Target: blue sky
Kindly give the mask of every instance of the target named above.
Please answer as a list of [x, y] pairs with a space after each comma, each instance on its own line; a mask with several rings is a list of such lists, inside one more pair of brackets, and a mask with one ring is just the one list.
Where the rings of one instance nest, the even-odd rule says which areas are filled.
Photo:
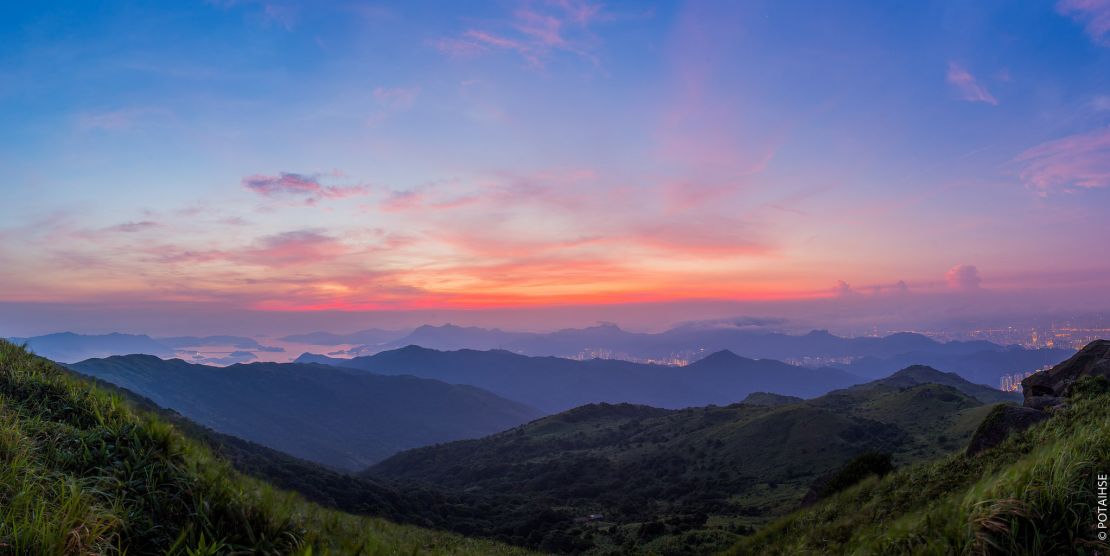
[[845, 303], [911, 308], [945, 299], [964, 307], [968, 300], [1026, 299], [1049, 308], [1108, 306], [1105, 250], [1110, 192], [1110, 3], [1103, 0], [1044, 2], [605, 2], [539, 0], [528, 2], [276, 2], [21, 3], [0, 9], [0, 162], [7, 172], [0, 214], [0, 303], [125, 308], [159, 305], [211, 309], [215, 323], [225, 311], [383, 313], [533, 311], [551, 307], [662, 304], [654, 320], [684, 320], [682, 302], [798, 302], [842, 297]]

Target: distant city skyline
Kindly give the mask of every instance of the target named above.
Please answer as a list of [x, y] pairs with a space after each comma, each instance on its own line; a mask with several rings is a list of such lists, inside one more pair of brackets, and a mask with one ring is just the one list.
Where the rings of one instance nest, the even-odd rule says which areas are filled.
[[1012, 3], [591, 2], [580, 0], [373, 3], [214, 0], [176, 3], [14, 3], [0, 8], [0, 162], [5, 169], [0, 208], [0, 335], [23, 336], [59, 331], [170, 334], [237, 333], [253, 335], [446, 323], [540, 331], [612, 321], [631, 329], [658, 330], [683, 321], [747, 316], [781, 318], [793, 325], [856, 332], [930, 327], [977, 317], [992, 322], [1110, 310], [1110, 24], [1110, 3], [1073, 0]]

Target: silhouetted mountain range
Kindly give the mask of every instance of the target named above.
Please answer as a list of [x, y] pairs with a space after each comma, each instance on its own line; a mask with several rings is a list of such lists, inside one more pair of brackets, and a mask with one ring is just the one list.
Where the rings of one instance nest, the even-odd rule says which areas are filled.
[[[941, 343], [919, 334], [900, 333], [882, 337], [842, 338], [821, 330], [798, 336], [739, 325], [732, 326], [687, 324], [658, 334], [631, 333], [611, 324], [545, 333], [520, 332], [450, 325], [422, 326], [408, 332], [372, 328], [348, 334], [320, 332], [282, 337], [282, 341], [319, 345], [354, 347], [325, 351], [331, 356], [367, 356], [412, 345], [447, 351], [466, 349], [481, 350], [501, 349], [528, 356], [553, 356], [576, 359], [604, 358], [646, 362], [693, 361], [713, 353], [726, 350], [751, 359], [773, 359], [810, 367], [831, 366], [864, 378], [879, 378], [911, 364], [927, 364], [942, 370], [956, 372], [974, 382], [996, 385], [1002, 375], [1033, 371], [1069, 355], [1072, 350], [1048, 349], [1027, 350], [1017, 346], [1002, 346], [985, 341]], [[37, 353], [60, 361], [73, 362], [88, 358], [142, 353], [171, 358], [176, 350], [201, 352], [191, 362], [222, 365], [251, 361], [260, 352], [279, 352], [284, 350], [245, 336], [222, 336], [151, 338], [147, 336], [119, 334], [93, 336], [66, 333], [28, 338], [12, 338], [17, 344], [26, 341]]]
[[912, 365], [925, 365], [946, 371], [956, 373], [972, 382], [989, 385], [997, 385], [1001, 375], [1020, 373], [1036, 370], [1056, 363], [1074, 354], [1075, 350], [1065, 349], [1038, 349], [1030, 350], [1017, 347], [1012, 347], [961, 353], [938, 353], [915, 351], [888, 357], [866, 357], [847, 364], [831, 364], [855, 375], [873, 378], [885, 376], [896, 370]]
[[323, 363], [391, 375], [409, 375], [477, 386], [548, 412], [559, 411], [594, 402], [632, 403], [671, 408], [735, 403], [756, 390], [809, 397], [864, 381], [841, 370], [830, 368], [812, 369], [788, 365], [779, 361], [747, 359], [726, 351], [713, 354], [684, 368], [600, 359], [580, 361], [554, 357], [530, 357], [501, 350], [479, 351], [474, 350], [442, 351], [415, 346], [351, 359], [338, 359], [306, 353], [296, 360], [300, 363]]
[[926, 365], [912, 365], [896, 372], [887, 377], [853, 387], [855, 389], [864, 389], [879, 386], [898, 388], [904, 388], [927, 383], [938, 384], [952, 387], [985, 403], [1017, 402], [1022, 398], [1018, 392], [1006, 392], [983, 385], [970, 382], [956, 373], [942, 372]]
[[11, 342], [18, 345], [25, 344], [32, 352], [55, 361], [69, 363], [91, 358], [104, 357], [121, 354], [138, 353], [162, 357], [172, 357], [175, 351], [172, 347], [157, 341], [146, 335], [141, 335], [114, 333], [101, 335], [83, 335], [70, 332], [64, 332], [25, 338], [8, 338]]
[[72, 370], [120, 386], [216, 431], [244, 438], [298, 457], [342, 469], [360, 469], [400, 450], [445, 441], [481, 436], [508, 428], [540, 416], [536, 410], [471, 386], [462, 386], [408, 376], [385, 376], [325, 365], [255, 363], [222, 368], [187, 363], [180, 360], [162, 360], [152, 356], [134, 355], [87, 360], [69, 366]]
[[659, 333], [637, 333], [625, 331], [612, 323], [579, 329], [567, 329], [549, 333], [515, 332], [447, 324], [442, 326], [422, 326], [407, 335], [383, 344], [385, 348], [413, 345], [442, 350], [474, 349], [478, 350], [501, 349], [534, 356], [573, 356], [586, 351], [602, 349], [641, 359], [658, 359], [684, 352], [708, 353], [727, 350], [752, 358], [767, 359], [874, 357], [888, 357], [909, 352], [956, 354], [1002, 349], [999, 345], [983, 341], [959, 342], [938, 342], [920, 334], [898, 333], [883, 337], [842, 338], [825, 331], [815, 330], [801, 336], [736, 327], [685, 325]]
[[236, 350], [223, 356], [197, 362], [224, 364], [244, 362], [254, 358], [254, 352], [283, 352], [283, 348], [263, 345], [254, 339], [241, 336], [207, 336], [203, 337], [187, 336], [155, 338], [145, 335], [115, 333], [98, 335], [89, 335], [64, 332], [24, 338], [15, 337], [7, 339], [16, 344], [25, 344], [36, 354], [59, 362], [70, 363], [92, 358], [100, 358], [116, 355], [143, 354], [166, 358], [173, 357], [177, 350], [218, 346]]

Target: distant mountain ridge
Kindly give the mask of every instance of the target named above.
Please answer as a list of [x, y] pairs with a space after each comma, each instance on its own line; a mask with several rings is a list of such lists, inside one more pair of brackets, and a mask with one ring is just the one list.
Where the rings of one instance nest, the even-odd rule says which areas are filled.
[[536, 356], [570, 356], [589, 349], [603, 348], [641, 358], [662, 358], [678, 352], [699, 350], [704, 353], [728, 350], [756, 359], [783, 359], [807, 357], [888, 357], [913, 351], [954, 354], [1000, 349], [999, 345], [983, 341], [941, 343], [917, 333], [897, 333], [882, 337], [843, 338], [822, 330], [815, 330], [803, 335], [795, 335], [738, 328], [706, 328], [694, 326], [681, 326], [659, 333], [630, 333], [611, 323], [579, 329], [566, 329], [548, 333], [509, 332], [498, 329], [463, 327], [448, 324], [441, 326], [421, 326], [408, 335], [389, 343], [386, 347], [402, 347], [410, 344], [440, 350], [474, 349], [478, 350], [501, 349]]
[[[723, 350], [753, 359], [772, 359], [810, 367], [836, 367], [850, 374], [866, 378], [881, 378], [909, 365], [922, 364], [957, 373], [974, 382], [996, 386], [1001, 376], [1031, 372], [1071, 355], [1072, 349], [1026, 349], [980, 341], [942, 343], [916, 333], [897, 333], [882, 337], [841, 338], [821, 329], [797, 335], [739, 326], [685, 324], [660, 333], [631, 333], [611, 324], [541, 333], [449, 325], [425, 325], [409, 331], [371, 328], [347, 334], [317, 332], [284, 336], [281, 341], [322, 346], [343, 346], [336, 349], [323, 349], [329, 356], [344, 357], [368, 356], [413, 345], [444, 351], [470, 350], [504, 350], [523, 355], [586, 359], [599, 358], [661, 363], [690, 362]], [[28, 338], [13, 338], [18, 343], [26, 341], [40, 354], [63, 362], [76, 362], [87, 358], [142, 353], [163, 357], [188, 356], [198, 363], [224, 365], [255, 360], [261, 352], [283, 352], [282, 347], [272, 347], [246, 336], [187, 336], [150, 338], [142, 335], [83, 335], [66, 333]]]
[[613, 324], [543, 333], [519, 332], [447, 324], [440, 326], [421, 326], [405, 336], [388, 341], [359, 346], [332, 355], [363, 356], [413, 345], [445, 351], [466, 349], [483, 350], [499, 349], [525, 355], [587, 359], [595, 357], [640, 361], [695, 360], [708, 354], [726, 350], [754, 359], [772, 359], [814, 366], [832, 366], [865, 378], [883, 377], [909, 365], [922, 364], [957, 373], [973, 382], [996, 385], [1002, 375], [1033, 371], [1070, 355], [1075, 351], [1064, 349], [1025, 349], [1018, 346], [1002, 346], [985, 340], [940, 342], [920, 334], [908, 332], [896, 333], [881, 337], [839, 337], [825, 330], [815, 330], [799, 335], [735, 326], [682, 325], [660, 333], [628, 332]]
[[321, 363], [392, 375], [411, 375], [458, 384], [470, 384], [549, 412], [560, 411], [595, 402], [632, 403], [668, 408], [731, 404], [756, 391], [811, 397], [864, 381], [841, 370], [829, 368], [813, 369], [788, 365], [779, 361], [747, 359], [728, 352], [720, 352], [684, 367], [677, 367], [598, 359], [580, 361], [554, 357], [531, 357], [500, 350], [479, 351], [475, 350], [439, 351], [415, 345], [370, 356], [342, 359], [310, 354], [301, 355], [296, 361], [302, 363]]
[[967, 379], [978, 384], [997, 385], [1000, 376], [1004, 374], [1013, 374], [1034, 371], [1056, 363], [1072, 355], [1076, 351], [1069, 349], [1050, 349], [1046, 348], [1031, 350], [1013, 347], [960, 353], [937, 353], [914, 351], [887, 357], [865, 357], [847, 364], [832, 363], [833, 366], [857, 375], [872, 378], [884, 377], [898, 369], [914, 365], [924, 365], [950, 372], [954, 372]]
[[[173, 358], [178, 350], [216, 346], [230, 347], [238, 351], [221, 360], [227, 364], [254, 358], [254, 352], [283, 352], [284, 348], [264, 345], [249, 337], [223, 335], [202, 337], [190, 336], [165, 337], [153, 338], [144, 334], [125, 334], [121, 333], [99, 334], [77, 334], [70, 331], [31, 337], [15, 337], [7, 339], [18, 345], [26, 344], [35, 354], [63, 363], [72, 363], [92, 358], [101, 358], [116, 355], [145, 354], [165, 358]], [[221, 358], [216, 358], [207, 362], [220, 362]]]
[[56, 361], [68, 363], [90, 358], [103, 357], [125, 353], [137, 353], [163, 357], [172, 357], [175, 349], [146, 335], [116, 333], [97, 335], [83, 335], [70, 332], [63, 332], [38, 336], [21, 338], [8, 338], [13, 343], [19, 345], [26, 344], [31, 351], [39, 355]]
[[471, 386], [462, 386], [408, 376], [385, 376], [325, 365], [258, 363], [232, 365], [225, 368], [191, 364], [181, 360], [163, 360], [153, 356], [133, 355], [88, 360], [67, 366], [71, 369], [129, 390], [202, 425], [312, 461], [347, 470], [359, 469], [401, 450], [434, 443], [481, 436], [523, 423], [541, 416], [536, 410]]
[[1006, 392], [983, 385], [970, 382], [956, 373], [942, 372], [926, 365], [912, 365], [896, 372], [888, 377], [855, 386], [854, 389], [861, 389], [872, 388], [880, 386], [902, 388], [928, 383], [949, 386], [977, 399], [983, 403], [1003, 403], [1008, 402], [1015, 403], [1021, 401], [1021, 394], [1017, 392]]

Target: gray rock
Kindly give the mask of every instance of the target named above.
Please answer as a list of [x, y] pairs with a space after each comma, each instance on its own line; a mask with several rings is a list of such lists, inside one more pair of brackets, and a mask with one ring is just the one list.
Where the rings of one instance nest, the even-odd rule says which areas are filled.
[[1052, 414], [1068, 409], [1067, 397], [1073, 384], [1085, 377], [1092, 376], [1110, 378], [1110, 340], [1097, 340], [1087, 345], [1074, 356], [1046, 371], [1038, 372], [1022, 381], [1024, 400], [1023, 407], [1000, 405], [995, 407], [980, 425], [970, 440], [966, 453], [973, 455], [1000, 444], [1013, 432], [1023, 430], [1049, 418]]
[[1049, 413], [1028, 407], [1018, 407], [1010, 405], [998, 405], [988, 415], [980, 425], [972, 437], [966, 451], [967, 455], [974, 455], [1000, 444], [1012, 433], [1023, 430], [1049, 418]]
[[1043, 395], [1041, 396], [1036, 396], [1026, 397], [1024, 404], [1025, 407], [1040, 410], [1046, 410], [1066, 404], [1066, 399], [1062, 397], [1056, 396]]
[[1067, 395], [1072, 384], [1086, 376], [1101, 376], [1110, 380], [1110, 340], [1096, 340], [1085, 347], [1072, 357], [1049, 370], [1036, 373], [1022, 381], [1025, 403], [1026, 407], [1034, 407], [1033, 399], [1046, 396], [1062, 397]]

